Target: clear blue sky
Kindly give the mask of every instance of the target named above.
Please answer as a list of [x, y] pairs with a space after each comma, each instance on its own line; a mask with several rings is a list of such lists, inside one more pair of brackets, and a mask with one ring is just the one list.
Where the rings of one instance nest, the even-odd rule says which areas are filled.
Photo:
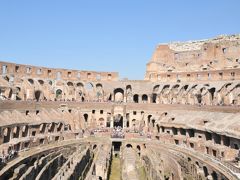
[[118, 71], [121, 77], [127, 77], [130, 79], [143, 79], [145, 72], [145, 66], [151, 57], [156, 45], [163, 42], [178, 41], [209, 38], [221, 34], [229, 34], [240, 33], [240, 0], [140, 0], [44, 0], [0, 0], [0, 60], [43, 66], [75, 69], [84, 70], [109, 71]]

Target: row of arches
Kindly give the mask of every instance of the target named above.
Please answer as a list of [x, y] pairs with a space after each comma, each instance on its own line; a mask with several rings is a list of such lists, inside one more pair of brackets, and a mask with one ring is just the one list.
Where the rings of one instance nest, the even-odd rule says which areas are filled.
[[60, 122], [61, 123], [40, 123], [42, 124], [32, 126], [30, 125], [24, 124], [26, 125], [19, 125], [8, 127], [3, 127], [3, 132], [1, 136], [0, 135], [0, 139], [2, 139], [2, 143], [6, 143], [10, 141], [15, 138], [19, 138], [31, 136], [35, 136], [39, 133], [40, 134], [48, 133], [52, 133], [64, 131], [71, 130], [71, 129], [70, 125], [67, 125]]
[[142, 91], [140, 95], [139, 91], [134, 90], [130, 84], [125, 86], [125, 88], [119, 87], [105, 90], [105, 88], [102, 83], [82, 82], [62, 81], [58, 81], [35, 79], [27, 78], [29, 79], [22, 79], [22, 82], [14, 88], [1, 88], [1, 93], [2, 99], [32, 100], [51, 100], [86, 101], [101, 101], [99, 102], [108, 101], [134, 103], [147, 103], [170, 104], [188, 104], [192, 105], [196, 104], [209, 105], [240, 105], [240, 84], [235, 82], [231, 82], [220, 85], [216, 83], [206, 84], [158, 84], [153, 86], [150, 91], [146, 86], [146, 92]]
[[164, 85], [160, 90], [160, 86], [156, 86], [153, 88], [152, 101], [153, 103], [168, 104], [188, 104], [192, 105], [196, 104], [209, 105], [239, 105], [240, 103], [240, 84], [226, 83], [228, 84], [226, 84], [222, 86], [210, 86], [209, 84], [199, 85], [183, 85], [185, 86], [175, 85], [172, 86], [168, 85]]
[[190, 166], [191, 166], [190, 170], [192, 174], [196, 177], [197, 177], [199, 172], [202, 172], [203, 176], [207, 179], [212, 178], [210, 179], [216, 180], [221, 179], [219, 178], [225, 179], [225, 177], [223, 176], [221, 177], [221, 174], [214, 170], [203, 163], [199, 163], [199, 161], [194, 161], [192, 158], [188, 157], [187, 160]]

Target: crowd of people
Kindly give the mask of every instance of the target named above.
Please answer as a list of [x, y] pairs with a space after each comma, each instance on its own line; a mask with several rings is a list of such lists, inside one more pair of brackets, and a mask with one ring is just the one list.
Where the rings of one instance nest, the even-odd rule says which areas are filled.
[[12, 149], [7, 153], [4, 152], [4, 150], [0, 156], [0, 170], [2, 166], [3, 166], [9, 161], [15, 158], [16, 156], [17, 158], [18, 152], [13, 149]]
[[114, 138], [124, 138], [125, 136], [125, 134], [122, 127], [120, 126], [115, 127], [113, 128], [111, 137]]

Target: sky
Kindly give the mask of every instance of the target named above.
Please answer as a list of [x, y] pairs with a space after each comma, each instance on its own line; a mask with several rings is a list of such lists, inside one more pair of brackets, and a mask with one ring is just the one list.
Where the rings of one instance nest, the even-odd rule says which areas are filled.
[[197, 1], [191, 0], [0, 0], [0, 61], [7, 61], [22, 64], [26, 64], [56, 68], [61, 68], [83, 70], [106, 71], [116, 71], [120, 73], [120, 78], [139, 79], [143, 79], [145, 74], [146, 64], [149, 62], [157, 44], [170, 42], [202, 39], [211, 38], [223, 34], [233, 34], [240, 33], [240, 0], [201, 0]]

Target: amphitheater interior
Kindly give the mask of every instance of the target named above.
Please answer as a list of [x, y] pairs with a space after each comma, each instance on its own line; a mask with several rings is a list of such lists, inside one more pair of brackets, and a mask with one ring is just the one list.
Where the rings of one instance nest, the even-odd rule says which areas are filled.
[[240, 35], [223, 35], [210, 39], [193, 41], [158, 44], [147, 66], [144, 80], [137, 80], [119, 79], [118, 72], [99, 72], [39, 67], [0, 61], [0, 179], [23, 180], [46, 180], [50, 179], [59, 180], [69, 179], [74, 180], [198, 180], [227, 180], [240, 179]]

